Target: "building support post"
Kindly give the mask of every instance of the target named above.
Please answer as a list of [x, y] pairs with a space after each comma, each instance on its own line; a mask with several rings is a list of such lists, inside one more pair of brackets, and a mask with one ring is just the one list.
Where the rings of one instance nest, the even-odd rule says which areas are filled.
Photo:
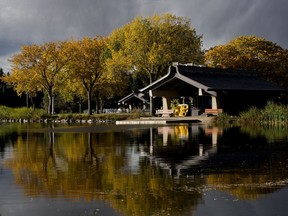
[[167, 98], [166, 97], [162, 97], [162, 109], [164, 110], [168, 110], [168, 105]]
[[152, 90], [149, 90], [149, 98], [150, 102], [149, 100], [150, 104], [150, 116], [153, 116], [153, 95]]
[[217, 109], [217, 97], [215, 96], [211, 96], [212, 100], [212, 109]]

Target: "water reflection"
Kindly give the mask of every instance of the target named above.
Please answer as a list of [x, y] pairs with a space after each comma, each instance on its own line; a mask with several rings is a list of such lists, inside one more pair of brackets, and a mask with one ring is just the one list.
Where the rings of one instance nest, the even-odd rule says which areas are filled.
[[3, 167], [12, 171], [15, 178], [15, 184], [23, 188], [25, 196], [32, 197], [44, 196], [48, 198], [60, 199], [64, 197], [75, 201], [84, 199], [88, 202], [98, 200], [107, 202], [120, 213], [127, 215], [180, 215], [191, 214], [197, 210], [197, 206], [203, 202], [203, 195], [205, 191], [215, 189], [226, 192], [240, 199], [255, 199], [264, 194], [269, 194], [287, 185], [288, 181], [287, 129], [280, 130], [283, 135], [279, 136], [279, 129], [275, 141], [270, 134], [269, 139], [260, 133], [252, 136], [249, 129], [235, 127], [226, 129], [204, 125], [190, 124], [158, 127], [124, 128], [120, 130], [115, 126], [107, 126], [107, 130], [97, 131], [97, 127], [90, 129], [90, 133], [76, 133], [77, 130], [63, 133], [52, 130], [45, 132], [38, 131], [34, 129], [18, 130], [16, 137], [15, 131], [1, 136], [1, 151]]
[[214, 155], [217, 154], [217, 143], [218, 137], [222, 136], [222, 130], [217, 127], [212, 127], [197, 125], [179, 125], [171, 127], [166, 126], [157, 128], [157, 133], [153, 135], [153, 130], [150, 130], [150, 144], [149, 151], [143, 144], [140, 149], [142, 155], [148, 158], [153, 165], [154, 163], [157, 167], [161, 167], [161, 169], [168, 170], [169, 175], [175, 178], [179, 178], [182, 172], [190, 168], [198, 165], [199, 166], [203, 161], [207, 160]]

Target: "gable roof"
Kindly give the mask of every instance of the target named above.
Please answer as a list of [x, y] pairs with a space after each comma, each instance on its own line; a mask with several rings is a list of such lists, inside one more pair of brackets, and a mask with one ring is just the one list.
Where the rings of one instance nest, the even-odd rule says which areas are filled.
[[237, 90], [244, 91], [285, 91], [284, 89], [276, 85], [265, 80], [258, 75], [256, 71], [239, 70], [231, 69], [225, 69], [205, 67], [194, 66], [188, 65], [174, 65], [169, 67], [168, 74], [144, 88], [139, 91], [147, 94], [147, 91], [156, 89], [162, 86], [169, 85], [169, 88], [173, 88], [174, 84], [178, 86], [177, 88], [187, 88], [186, 83], [200, 89], [201, 89], [215, 96], [217, 91], [233, 91]]
[[123, 104], [134, 99], [135, 101], [135, 99], [143, 102], [144, 103], [149, 103], [149, 99], [148, 101], [147, 96], [142, 93], [136, 92], [137, 93], [132, 93], [126, 96], [118, 101], [118, 104]]

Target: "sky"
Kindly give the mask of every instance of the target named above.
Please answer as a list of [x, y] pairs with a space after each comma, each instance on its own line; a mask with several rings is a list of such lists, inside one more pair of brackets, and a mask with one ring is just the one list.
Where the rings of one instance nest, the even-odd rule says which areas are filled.
[[254, 35], [258, 37], [262, 37], [277, 44], [286, 49], [288, 48], [288, 30], [286, 22], [288, 15], [287, 11], [288, 7], [288, 0], [170, 0], [0, 0], [0, 68], [4, 68], [4, 72], [9, 72], [11, 66], [8, 61], [12, 56], [20, 51], [22, 45], [37, 44], [52, 41], [66, 40], [71, 38], [78, 39], [84, 36], [89, 36], [93, 37], [97, 35], [108, 36], [113, 30], [122, 26], [132, 21], [135, 17], [140, 16], [145, 17], [157, 14], [171, 13], [177, 16], [188, 17], [191, 21], [191, 27], [196, 29], [196, 33], [203, 36], [203, 49], [208, 49], [217, 45], [224, 44], [241, 35]]

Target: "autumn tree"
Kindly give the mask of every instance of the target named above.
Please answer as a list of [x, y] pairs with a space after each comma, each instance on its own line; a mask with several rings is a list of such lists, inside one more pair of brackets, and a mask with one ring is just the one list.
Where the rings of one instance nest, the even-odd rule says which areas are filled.
[[35, 65], [37, 61], [36, 60], [40, 54], [40, 50], [39, 46], [35, 45], [30, 45], [32, 46], [22, 46], [21, 51], [21, 53], [14, 55], [11, 60], [12, 65], [12, 69], [11, 74], [8, 74], [2, 78], [3, 81], [11, 85], [20, 97], [23, 94], [27, 94], [31, 97], [35, 96], [40, 89], [39, 80], [37, 76], [35, 74], [33, 68]]
[[54, 113], [53, 98], [57, 92], [60, 84], [61, 86], [60, 77], [61, 73], [64, 69], [70, 59], [69, 53], [67, 53], [65, 48], [66, 42], [51, 42], [41, 45], [31, 45], [23, 46], [20, 53], [13, 56], [11, 61], [12, 63], [12, 71], [11, 75], [4, 78], [3, 80], [8, 83], [12, 84], [17, 93], [21, 95], [23, 93], [34, 93], [38, 91], [43, 91], [47, 94], [49, 99], [48, 112], [49, 114]]
[[[106, 44], [105, 43], [105, 38], [101, 37], [102, 36], [98, 36], [94, 38], [85, 37], [81, 40], [72, 40], [70, 43], [70, 50], [73, 54], [73, 60], [71, 61], [68, 73], [69, 75], [69, 79], [73, 81], [77, 86], [84, 89], [86, 93], [87, 97], [88, 105], [88, 115], [92, 114], [91, 105], [92, 97], [92, 93], [98, 89], [94, 89], [104, 82], [106, 78], [103, 56]], [[82, 91], [80, 88], [78, 91]], [[78, 84], [81, 83], [81, 85]]]
[[241, 36], [236, 38], [225, 45], [219, 45], [212, 48], [205, 53], [205, 60], [208, 66], [226, 68], [241, 68], [251, 70], [256, 70], [264, 76], [267, 80], [272, 81], [279, 84], [283, 86], [287, 86], [288, 76], [287, 78], [288, 60], [288, 52], [284, 49], [278, 45], [270, 41], [254, 36]]
[[112, 60], [116, 55], [113, 53], [118, 53], [117, 58], [117, 62], [121, 56], [124, 59], [120, 62], [126, 61], [129, 70], [139, 73], [143, 72], [147, 74], [150, 80], [146, 84], [151, 83], [167, 73], [167, 69], [172, 62], [193, 63], [198, 64], [203, 62], [203, 56], [201, 48], [202, 44], [202, 36], [197, 35], [195, 29], [191, 27], [190, 20], [187, 18], [179, 17], [169, 14], [165, 14], [161, 16], [157, 15], [145, 18], [141, 17], [137, 17], [133, 21], [114, 31], [109, 35], [108, 45], [111, 51]]
[[61, 85], [59, 88], [59, 95], [60, 97], [66, 105], [66, 108], [71, 109], [70, 111], [74, 110], [78, 110], [79, 113], [83, 112], [82, 111], [82, 104], [87, 102], [86, 101], [87, 97], [86, 91], [82, 84], [76, 77], [72, 77], [71, 75], [70, 64], [67, 71], [61, 75], [61, 82], [65, 85]]
[[109, 76], [108, 77], [107, 82], [103, 87], [101, 91], [100, 96], [102, 98], [110, 99], [124, 95], [130, 93], [131, 87], [130, 89], [131, 78], [131, 74], [129, 71], [130, 68], [129, 63], [130, 59], [125, 57], [119, 52], [114, 52], [112, 53], [113, 57], [111, 58], [110, 58], [106, 56], [105, 59], [105, 64], [106, 70]]

